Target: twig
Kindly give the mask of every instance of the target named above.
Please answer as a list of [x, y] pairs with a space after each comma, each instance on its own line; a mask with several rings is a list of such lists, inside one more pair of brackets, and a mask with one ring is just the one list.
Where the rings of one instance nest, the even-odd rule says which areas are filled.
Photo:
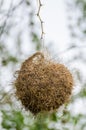
[[37, 15], [40, 21], [41, 27], [41, 39], [43, 39], [44, 32], [43, 23], [43, 22], [40, 15], [40, 11], [42, 6], [43, 6], [41, 2], [41, 0], [38, 0], [38, 5], [39, 3]]
[[55, 59], [59, 57], [59, 55], [62, 55], [70, 51], [75, 49], [79, 49], [86, 48], [85, 44], [84, 46], [76, 46], [68, 47], [68, 48], [64, 50], [59, 52], [60, 53], [55, 54], [53, 59]]
[[6, 15], [7, 16], [6, 19], [3, 24], [0, 28], [0, 41], [1, 39], [1, 38], [4, 32], [5, 32], [5, 27], [6, 29], [7, 22], [12, 13], [26, 0], [21, 0], [17, 5], [12, 8], [12, 1], [10, 7]]

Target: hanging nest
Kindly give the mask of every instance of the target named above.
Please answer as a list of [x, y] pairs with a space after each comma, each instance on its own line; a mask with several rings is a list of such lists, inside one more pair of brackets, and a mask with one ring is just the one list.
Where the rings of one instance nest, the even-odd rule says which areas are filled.
[[21, 100], [22, 104], [26, 110], [30, 110], [32, 113], [36, 114], [40, 112], [47, 111], [55, 110], [59, 108], [62, 105], [68, 102], [70, 98], [71, 93], [73, 88], [73, 78], [69, 70], [62, 64], [57, 63], [47, 59], [48, 58], [45, 58], [44, 54], [40, 52], [37, 52], [22, 63], [22, 65], [20, 71], [18, 71], [18, 75], [15, 81], [16, 93], [17, 97]]

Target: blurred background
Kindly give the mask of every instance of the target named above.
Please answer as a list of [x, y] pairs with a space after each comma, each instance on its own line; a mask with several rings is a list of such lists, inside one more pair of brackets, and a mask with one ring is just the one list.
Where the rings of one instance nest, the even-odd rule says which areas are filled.
[[40, 22], [37, 16], [38, 6], [37, 0], [0, 0], [0, 130], [86, 130], [86, 0], [50, 0], [52, 1], [46, 0], [41, 0], [43, 6], [40, 14], [44, 23], [44, 33], [45, 31], [44, 42], [45, 47], [49, 51], [55, 61], [59, 62], [59, 61], [63, 63], [70, 69], [73, 74], [75, 83], [71, 101], [62, 113], [55, 112], [55, 113], [49, 115], [45, 115], [41, 118], [34, 118], [30, 112], [26, 112], [23, 108], [21, 110], [21, 103], [14, 97], [15, 87], [13, 86], [13, 82], [15, 79], [14, 72], [20, 68], [22, 62], [35, 52], [42, 49], [41, 39], [40, 41], [41, 31]]

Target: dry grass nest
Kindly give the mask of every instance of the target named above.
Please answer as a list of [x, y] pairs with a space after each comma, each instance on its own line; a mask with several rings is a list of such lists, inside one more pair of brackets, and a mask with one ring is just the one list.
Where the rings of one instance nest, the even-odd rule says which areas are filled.
[[20, 71], [18, 71], [18, 75], [15, 81], [16, 91], [17, 98], [21, 100], [22, 104], [26, 110], [30, 110], [32, 113], [36, 114], [43, 111], [50, 111], [58, 109], [60, 106], [68, 102], [70, 98], [71, 93], [73, 88], [73, 78], [69, 70], [62, 64], [57, 63], [47, 59], [48, 58], [45, 58], [44, 54], [40, 52], [37, 52], [22, 63]]

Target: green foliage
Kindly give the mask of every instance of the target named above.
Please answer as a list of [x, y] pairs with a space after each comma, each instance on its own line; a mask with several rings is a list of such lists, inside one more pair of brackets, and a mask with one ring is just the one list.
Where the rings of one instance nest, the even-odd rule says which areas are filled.
[[85, 17], [86, 17], [86, 0], [76, 0], [76, 6], [77, 4], [80, 8], [82, 12], [83, 10], [82, 16]]
[[3, 58], [2, 61], [2, 65], [5, 66], [9, 63], [12, 62], [13, 63], [17, 63], [18, 61], [16, 57], [10, 56], [6, 58]]
[[37, 43], [35, 47], [37, 49], [35, 50], [40, 50], [41, 48], [41, 42], [40, 44], [41, 40], [39, 40], [40, 38], [39, 39], [36, 33], [32, 33], [32, 39], [33, 43]]
[[24, 118], [21, 112], [19, 111], [12, 111], [12, 114], [11, 112], [7, 112], [7, 113], [4, 111], [2, 111], [3, 115], [2, 119], [3, 118], [2, 124], [3, 128], [10, 130], [12, 129], [10, 128], [15, 128], [16, 130], [20, 130], [18, 129], [22, 130], [24, 126]]
[[[7, 111], [1, 110], [2, 114], [2, 127], [6, 129], [7, 130], [15, 129], [16, 130], [25, 130], [23, 129], [29, 130], [27, 129], [34, 130], [57, 130], [55, 129], [62, 130], [71, 130], [73, 129], [78, 130], [76, 129], [80, 130], [84, 130], [86, 127], [86, 115], [78, 114], [79, 115], [74, 115], [69, 111], [65, 109], [63, 112], [63, 114], [59, 115], [60, 114], [55, 112], [50, 114], [51, 113], [42, 113], [35, 116], [31, 114], [28, 111], [27, 113], [22, 111], [15, 110]], [[55, 126], [56, 124], [56, 128]], [[79, 129], [78, 127], [79, 125]]]

